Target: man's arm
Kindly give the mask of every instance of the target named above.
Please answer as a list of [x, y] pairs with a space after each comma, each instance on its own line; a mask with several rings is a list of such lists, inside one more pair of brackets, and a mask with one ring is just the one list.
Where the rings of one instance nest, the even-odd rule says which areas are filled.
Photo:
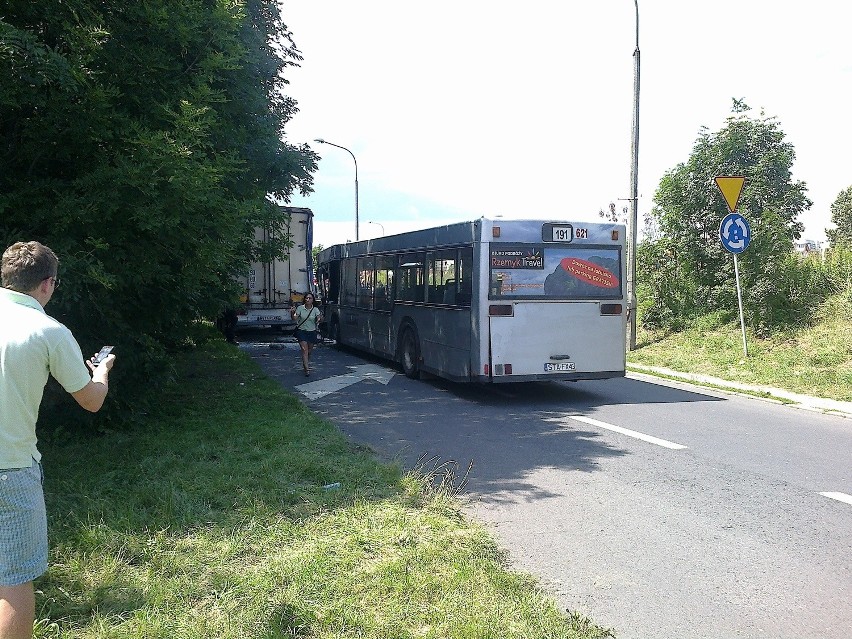
[[86, 362], [89, 367], [93, 372], [92, 380], [79, 391], [72, 393], [72, 395], [79, 405], [86, 410], [94, 413], [100, 410], [108, 392], [108, 376], [115, 359], [115, 355], [110, 354], [97, 366], [93, 366], [90, 360]]

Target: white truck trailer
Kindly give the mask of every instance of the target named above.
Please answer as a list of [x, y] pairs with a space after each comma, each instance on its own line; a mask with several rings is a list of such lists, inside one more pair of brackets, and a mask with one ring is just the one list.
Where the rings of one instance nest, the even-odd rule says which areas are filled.
[[247, 273], [238, 279], [243, 288], [240, 307], [237, 312], [237, 328], [272, 326], [284, 330], [296, 327], [289, 310], [291, 306], [301, 302], [304, 294], [313, 290], [312, 230], [313, 213], [309, 208], [289, 207], [281, 206], [286, 238], [277, 237], [265, 228], [255, 228], [255, 242], [261, 244], [268, 244], [288, 238], [292, 244], [283, 257], [266, 261], [251, 262]]

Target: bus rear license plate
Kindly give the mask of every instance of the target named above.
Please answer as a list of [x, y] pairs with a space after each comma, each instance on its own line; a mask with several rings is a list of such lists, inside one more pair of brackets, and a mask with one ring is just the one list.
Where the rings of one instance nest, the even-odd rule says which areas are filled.
[[565, 363], [544, 363], [544, 372], [554, 372], [571, 371], [575, 370], [575, 362], [569, 362]]
[[282, 316], [259, 316], [257, 321], [280, 321], [282, 320]]

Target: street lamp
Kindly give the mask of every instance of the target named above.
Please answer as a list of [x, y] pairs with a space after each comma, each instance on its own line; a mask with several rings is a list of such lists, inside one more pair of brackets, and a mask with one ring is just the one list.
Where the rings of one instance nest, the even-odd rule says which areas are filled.
[[356, 241], [359, 241], [359, 212], [358, 189], [358, 174], [357, 161], [352, 151], [347, 148], [340, 145], [329, 142], [323, 139], [314, 139], [318, 143], [330, 145], [346, 151], [351, 155], [355, 165], [355, 213], [356, 235]]
[[368, 221], [368, 224], [372, 224], [377, 225], [381, 227], [381, 232], [383, 237], [385, 235], [385, 231], [383, 225], [380, 223], [372, 221]]
[[633, 54], [634, 60], [634, 97], [632, 129], [631, 174], [630, 179], [631, 195], [630, 199], [631, 209], [629, 224], [629, 235], [630, 239], [627, 286], [629, 323], [629, 350], [634, 351], [636, 347], [636, 320], [637, 308], [636, 285], [636, 261], [638, 226], [638, 161], [639, 139], [639, 104], [640, 80], [639, 19], [638, 0], [634, 0], [635, 7], [636, 47]]

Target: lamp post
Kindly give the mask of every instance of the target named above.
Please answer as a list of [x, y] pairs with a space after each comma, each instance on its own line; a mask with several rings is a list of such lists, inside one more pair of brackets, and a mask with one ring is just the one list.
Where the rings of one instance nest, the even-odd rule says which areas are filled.
[[630, 240], [627, 284], [629, 325], [629, 350], [634, 351], [636, 347], [636, 318], [637, 308], [636, 285], [636, 259], [638, 228], [638, 161], [639, 139], [639, 104], [640, 80], [639, 19], [638, 0], [634, 0], [635, 7], [636, 47], [633, 54], [634, 60], [634, 96], [632, 130], [631, 170], [630, 182], [631, 194], [630, 198], [631, 206], [629, 225], [629, 234]]
[[314, 139], [318, 143], [330, 145], [346, 151], [352, 156], [353, 161], [355, 164], [355, 209], [356, 241], [359, 241], [359, 210], [358, 187], [358, 172], [357, 161], [352, 151], [347, 148], [340, 145], [329, 142], [323, 139]]
[[368, 221], [368, 224], [371, 224], [380, 226], [382, 235], [383, 236], [385, 235], [385, 231], [383, 225], [380, 223], [372, 221]]

